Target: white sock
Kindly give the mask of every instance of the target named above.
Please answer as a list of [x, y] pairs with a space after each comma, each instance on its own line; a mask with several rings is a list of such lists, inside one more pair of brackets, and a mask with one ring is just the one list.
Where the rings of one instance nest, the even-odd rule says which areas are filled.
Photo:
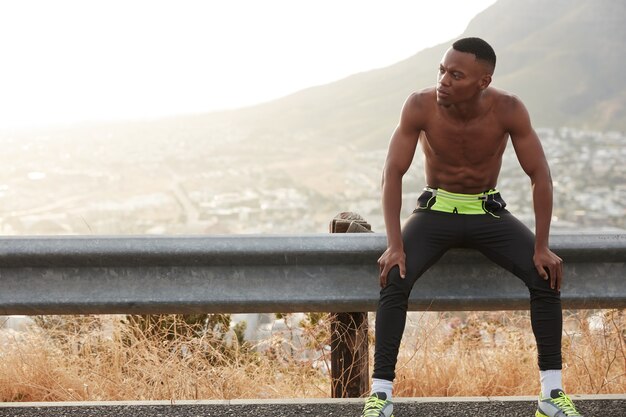
[[549, 398], [550, 394], [553, 389], [562, 389], [562, 372], [559, 368], [554, 370], [550, 370], [540, 371], [540, 377], [542, 397], [545, 398]]
[[372, 394], [381, 392], [386, 394], [387, 400], [391, 400], [392, 394], [392, 390], [393, 382], [388, 380], [373, 378], [372, 381]]

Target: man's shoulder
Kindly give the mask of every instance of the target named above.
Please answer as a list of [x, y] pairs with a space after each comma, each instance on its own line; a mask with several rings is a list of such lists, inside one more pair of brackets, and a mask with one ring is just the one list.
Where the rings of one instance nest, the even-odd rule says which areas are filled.
[[516, 95], [510, 92], [492, 87], [490, 87], [490, 97], [492, 97], [492, 102], [490, 107], [492, 112], [506, 130], [510, 132], [513, 130], [518, 130], [522, 124], [530, 123], [527, 109], [521, 99]]
[[414, 131], [422, 130], [426, 121], [432, 113], [432, 111], [436, 104], [436, 95], [434, 87], [421, 90], [411, 93], [406, 100], [402, 110], [400, 123], [407, 129]]
[[489, 86], [488, 91], [494, 103], [498, 106], [496, 107], [501, 109], [505, 106], [517, 106], [523, 103], [518, 96], [513, 93], [494, 87]]
[[407, 105], [411, 107], [423, 109], [436, 104], [436, 91], [434, 87], [431, 87], [416, 91], [410, 94], [406, 102]]
[[436, 101], [436, 88], [434, 87], [429, 87], [413, 92], [410, 96], [418, 100], [423, 100]]

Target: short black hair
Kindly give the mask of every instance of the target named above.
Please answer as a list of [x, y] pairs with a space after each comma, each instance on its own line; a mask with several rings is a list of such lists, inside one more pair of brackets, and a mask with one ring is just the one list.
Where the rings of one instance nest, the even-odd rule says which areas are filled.
[[494, 50], [487, 42], [480, 38], [474, 37], [467, 37], [455, 41], [452, 46], [456, 51], [474, 54], [478, 60], [482, 60], [488, 64], [492, 73], [495, 69], [496, 61], [496, 55]]

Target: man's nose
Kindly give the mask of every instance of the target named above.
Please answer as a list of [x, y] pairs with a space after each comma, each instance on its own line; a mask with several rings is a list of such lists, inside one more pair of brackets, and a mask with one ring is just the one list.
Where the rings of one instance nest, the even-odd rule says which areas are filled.
[[439, 84], [442, 85], [448, 86], [450, 83], [450, 77], [447, 72], [439, 75]]

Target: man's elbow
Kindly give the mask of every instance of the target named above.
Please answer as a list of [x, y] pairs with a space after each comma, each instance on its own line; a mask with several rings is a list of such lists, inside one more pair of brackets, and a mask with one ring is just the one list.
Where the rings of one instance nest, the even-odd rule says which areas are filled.
[[533, 172], [530, 176], [531, 182], [534, 187], [539, 185], [547, 187], [552, 190], [553, 183], [551, 175], [549, 168], [546, 167], [545, 169], [537, 170]]
[[386, 166], [383, 170], [381, 182], [381, 186], [383, 189], [386, 184], [401, 181], [404, 173], [398, 169], [391, 166]]
[[522, 167], [525, 172], [532, 182], [551, 181], [551, 176], [549, 164], [545, 158], [536, 157], [532, 160], [522, 163]]

